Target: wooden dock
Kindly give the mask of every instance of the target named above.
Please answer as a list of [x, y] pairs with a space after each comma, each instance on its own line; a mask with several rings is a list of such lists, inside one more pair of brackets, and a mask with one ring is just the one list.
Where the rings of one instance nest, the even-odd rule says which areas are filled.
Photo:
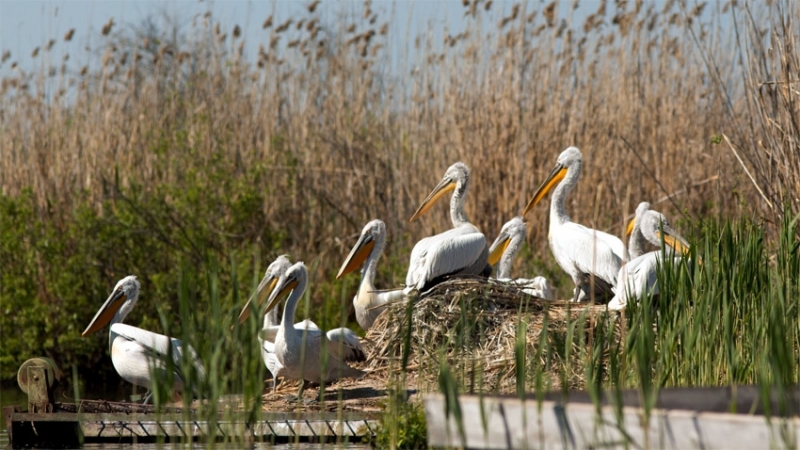
[[[596, 407], [584, 392], [568, 399], [556, 399], [562, 394], [549, 394], [540, 402], [536, 398], [459, 396], [457, 408], [452, 403], [448, 412], [445, 396], [429, 395], [425, 401], [429, 445], [433, 447], [461, 447], [478, 449], [591, 448], [741, 449], [764, 448], [800, 448], [800, 420], [797, 416], [798, 401], [797, 388], [783, 395], [784, 405], [789, 407], [788, 417], [771, 417], [753, 414], [764, 410], [756, 387], [712, 388], [663, 390], [646, 420], [636, 391], [626, 391], [617, 396], [617, 403], [607, 398]], [[773, 394], [772, 411], [778, 411], [781, 396]]]
[[[324, 412], [303, 413], [281, 412], [260, 412], [253, 418], [241, 412], [223, 412], [213, 421], [200, 419], [194, 411], [170, 411], [161, 413], [137, 409], [138, 405], [126, 403], [96, 402], [82, 402], [79, 410], [92, 412], [64, 412], [69, 409], [78, 410], [77, 405], [69, 404], [56, 404], [56, 411], [51, 413], [33, 413], [23, 412], [21, 407], [9, 407], [3, 409], [12, 448], [49, 447], [74, 448], [86, 443], [98, 442], [133, 443], [171, 441], [232, 441], [311, 442], [359, 442], [363, 436], [373, 436], [379, 417], [378, 413]], [[108, 412], [101, 412], [105, 408]]]

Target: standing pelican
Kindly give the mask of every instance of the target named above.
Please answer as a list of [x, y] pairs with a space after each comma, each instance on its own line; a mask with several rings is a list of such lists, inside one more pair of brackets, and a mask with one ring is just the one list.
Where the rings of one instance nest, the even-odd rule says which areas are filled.
[[377, 318], [384, 309], [388, 303], [403, 299], [403, 290], [394, 290], [378, 292], [374, 285], [374, 279], [377, 269], [377, 264], [383, 252], [386, 242], [386, 227], [383, 221], [376, 219], [369, 222], [363, 229], [361, 235], [341, 267], [336, 277], [338, 279], [352, 272], [363, 264], [362, 276], [358, 291], [353, 300], [357, 321], [364, 330], [369, 330]]
[[621, 240], [609, 234], [572, 222], [565, 209], [565, 199], [578, 182], [582, 167], [582, 155], [576, 147], [569, 147], [559, 155], [555, 166], [547, 178], [539, 188], [523, 212], [523, 217], [556, 185], [550, 209], [550, 228], [548, 237], [552, 253], [560, 266], [572, 277], [575, 286], [573, 301], [584, 301], [592, 297], [589, 291], [593, 277], [595, 285], [595, 292], [604, 296], [610, 296], [623, 260], [628, 260], [627, 252]]
[[443, 178], [421, 205], [411, 218], [411, 223], [424, 214], [441, 198], [449, 192], [453, 191], [450, 204], [450, 214], [453, 228], [442, 233], [420, 240], [412, 250], [406, 281], [407, 291], [415, 288], [421, 292], [425, 291], [446, 278], [458, 275], [477, 275], [488, 277], [491, 273], [491, 267], [488, 263], [488, 247], [485, 237], [468, 219], [464, 209], [469, 180], [469, 169], [463, 162], [457, 162], [448, 168]]
[[675, 256], [676, 252], [683, 256], [689, 252], [689, 244], [670, 225], [664, 215], [654, 211], [645, 211], [641, 217], [637, 217], [634, 231], [640, 233], [648, 242], [660, 247], [662, 239], [669, 249], [665, 252], [660, 250], [640, 255], [621, 267], [618, 273], [618, 280], [615, 290], [616, 294], [608, 304], [608, 310], [619, 310], [624, 309], [629, 301], [641, 299], [646, 295], [654, 296], [658, 294], [657, 277], [658, 268], [663, 265], [663, 254], [673, 258], [673, 262], [677, 264], [682, 256]]
[[116, 370], [121, 377], [132, 384], [146, 388], [148, 392], [143, 403], [146, 403], [152, 394], [152, 377], [154, 373], [164, 379], [168, 377], [168, 369], [172, 371], [174, 389], [183, 391], [188, 380], [181, 370], [181, 364], [185, 352], [197, 372], [197, 378], [201, 383], [205, 375], [204, 368], [195, 351], [189, 344], [184, 345], [180, 340], [121, 323], [138, 301], [140, 285], [135, 276], [130, 275], [118, 282], [112, 293], [101, 307], [87, 328], [82, 333], [82, 337], [97, 331], [110, 322], [109, 345], [112, 362]]
[[544, 277], [538, 276], [533, 279], [511, 279], [511, 270], [513, 261], [526, 238], [526, 224], [522, 217], [515, 217], [503, 225], [500, 233], [490, 248], [488, 260], [491, 265], [497, 264], [496, 277], [497, 281], [513, 284], [529, 295], [546, 300], [554, 300], [553, 292], [548, 282]]
[[[274, 335], [271, 339], [269, 334], [276, 332], [278, 324], [277, 308], [264, 315], [262, 331], [257, 334], [262, 358], [273, 379], [273, 394], [276, 393], [283, 367], [274, 352]], [[259, 306], [268, 298], [282, 274], [292, 265], [286, 255], [281, 255], [268, 266], [264, 276], [258, 286], [256, 292], [248, 301], [240, 314], [238, 321], [241, 325], [249, 316], [255, 298]], [[303, 322], [293, 325], [299, 328], [318, 329], [315, 323], [307, 319]]]
[[[280, 278], [269, 297], [267, 308], [267, 314], [278, 305], [285, 294], [291, 292], [285, 304], [283, 316], [275, 337], [275, 353], [283, 368], [283, 376], [288, 379], [307, 380], [315, 383], [328, 382], [345, 377], [361, 378], [365, 373], [348, 365], [347, 361], [365, 361], [365, 354], [355, 334], [347, 328], [336, 329], [333, 338], [330, 332], [326, 335], [320, 330], [294, 328], [292, 324], [297, 305], [307, 285], [308, 276], [306, 267], [301, 261], [291, 266]], [[323, 352], [326, 352], [327, 362], [323, 367]], [[303, 387], [302, 383], [298, 397], [302, 394]]]

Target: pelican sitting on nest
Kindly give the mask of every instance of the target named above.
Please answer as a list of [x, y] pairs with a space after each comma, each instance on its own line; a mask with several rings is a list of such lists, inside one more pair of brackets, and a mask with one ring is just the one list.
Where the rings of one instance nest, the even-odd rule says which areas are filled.
[[383, 252], [386, 242], [386, 227], [383, 221], [376, 219], [368, 223], [363, 229], [361, 235], [344, 262], [335, 278], [339, 279], [363, 265], [362, 276], [358, 291], [353, 300], [357, 321], [364, 330], [369, 330], [377, 318], [383, 311], [387, 304], [402, 299], [403, 295], [402, 289], [386, 291], [377, 291], [374, 285], [374, 279], [377, 269], [377, 264]]
[[[362, 371], [351, 367], [346, 362], [366, 360], [365, 354], [355, 333], [346, 328], [337, 329], [332, 338], [330, 331], [327, 335], [320, 330], [295, 328], [292, 324], [297, 305], [307, 285], [308, 276], [306, 266], [299, 261], [287, 269], [275, 286], [268, 299], [267, 313], [273, 310], [287, 293], [291, 292], [286, 302], [283, 315], [274, 340], [276, 356], [283, 367], [282, 374], [287, 379], [307, 380], [314, 383], [328, 382], [345, 377], [361, 378], [366, 374]], [[303, 383], [297, 397], [302, 396]], [[328, 362], [323, 366], [323, 355]]]
[[[283, 377], [282, 371], [283, 367], [275, 354], [274, 346], [274, 339], [279, 325], [278, 316], [278, 309], [275, 309], [264, 315], [262, 330], [258, 334], [262, 358], [273, 379], [273, 393], [276, 393], [279, 377]], [[238, 318], [238, 323], [243, 323], [249, 316], [255, 299], [257, 302], [257, 310], [269, 296], [280, 278], [291, 265], [286, 255], [281, 255], [272, 263], [268, 267], [264, 276], [258, 286], [255, 294], [248, 300]], [[310, 329], [318, 330], [318, 326], [312, 320], [307, 319], [293, 325], [299, 330]]]
[[496, 280], [500, 282], [509, 283], [517, 287], [529, 295], [546, 300], [554, 300], [553, 292], [546, 278], [538, 276], [533, 279], [511, 279], [511, 269], [515, 258], [526, 238], [526, 224], [522, 217], [515, 217], [503, 225], [500, 233], [490, 248], [488, 260], [491, 265], [497, 264], [496, 275]]
[[577, 184], [582, 168], [582, 155], [576, 147], [570, 147], [559, 155], [555, 166], [549, 175], [536, 192], [523, 213], [524, 217], [556, 185], [550, 208], [550, 218], [549, 241], [552, 253], [561, 268], [571, 276], [576, 287], [572, 301], [583, 301], [591, 298], [590, 288], [593, 278], [596, 293], [604, 297], [613, 295], [613, 288], [616, 284], [617, 274], [624, 260], [628, 259], [624, 244], [618, 238], [603, 232], [572, 222], [565, 209], [566, 197]]
[[487, 277], [491, 274], [491, 267], [488, 263], [488, 247], [485, 237], [468, 219], [464, 209], [469, 180], [469, 169], [463, 162], [457, 162], [448, 169], [440, 182], [428, 196], [411, 218], [411, 222], [422, 216], [441, 198], [453, 190], [450, 205], [450, 214], [453, 228], [442, 233], [420, 240], [412, 250], [406, 281], [406, 293], [415, 288], [422, 293], [447, 278], [460, 275], [477, 275]]
[[196, 373], [197, 381], [202, 382], [205, 376], [204, 368], [195, 351], [191, 346], [173, 338], [121, 323], [137, 303], [140, 285], [135, 276], [131, 275], [120, 280], [116, 285], [112, 293], [101, 307], [86, 329], [81, 333], [83, 337], [97, 331], [110, 322], [109, 345], [112, 362], [116, 370], [121, 377], [132, 384], [146, 388], [148, 392], [144, 400], [146, 404], [152, 395], [153, 374], [166, 380], [170, 371], [173, 378], [173, 386], [175, 390], [184, 391], [185, 383], [191, 380], [181, 370], [183, 357], [189, 358]]
[[[665, 216], [655, 211], [644, 211], [641, 216], [634, 219], [637, 223], [632, 227], [635, 233], [640, 233], [648, 242], [660, 247], [662, 238], [668, 249], [649, 252], [637, 257], [620, 268], [618, 275], [618, 281], [615, 289], [616, 294], [608, 304], [608, 310], [622, 310], [627, 306], [628, 302], [640, 299], [647, 295], [654, 296], [658, 294], [657, 278], [658, 268], [663, 265], [664, 253], [668, 257], [672, 257], [675, 264], [679, 263], [682, 256], [688, 253], [690, 245], [669, 224]], [[681, 256], [675, 255], [676, 251]], [[635, 239], [632, 234], [631, 240]]]

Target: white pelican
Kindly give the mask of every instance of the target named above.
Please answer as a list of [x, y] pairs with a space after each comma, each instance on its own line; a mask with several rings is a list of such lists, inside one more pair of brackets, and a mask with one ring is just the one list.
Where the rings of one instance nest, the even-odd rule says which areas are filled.
[[[241, 325], [249, 316], [251, 308], [259, 309], [274, 288], [279, 278], [292, 265], [286, 255], [281, 255], [269, 265], [255, 293], [248, 301], [240, 314], [238, 321]], [[277, 315], [279, 310], [275, 309], [264, 315], [262, 330], [257, 336], [260, 346], [261, 355], [266, 367], [272, 376], [273, 380], [273, 393], [277, 391], [278, 380], [282, 375], [282, 366], [274, 352], [274, 336], [270, 339], [268, 338], [273, 328], [276, 332], [279, 323]], [[307, 319], [302, 322], [294, 325], [300, 328], [318, 329], [315, 323]], [[257, 306], [253, 306], [253, 300], [257, 298]]]
[[453, 191], [450, 204], [450, 214], [453, 228], [442, 233], [420, 240], [412, 250], [409, 267], [406, 279], [406, 292], [415, 288], [422, 293], [448, 277], [459, 275], [477, 275], [488, 277], [491, 273], [491, 267], [488, 263], [488, 247], [485, 237], [475, 226], [470, 223], [464, 210], [465, 199], [469, 181], [469, 169], [463, 162], [457, 162], [448, 169], [443, 178], [421, 205], [411, 218], [411, 223], [424, 214], [441, 198], [449, 192]]
[[[629, 302], [640, 299], [647, 295], [654, 296], [658, 294], [657, 277], [658, 268], [663, 265], [663, 256], [672, 257], [675, 264], [679, 262], [681, 257], [689, 252], [689, 244], [669, 224], [665, 216], [655, 211], [645, 211], [642, 216], [635, 219], [634, 233], [639, 233], [652, 244], [660, 247], [662, 239], [669, 248], [665, 251], [660, 250], [646, 253], [633, 259], [619, 269], [617, 285], [615, 289], [616, 294], [608, 304], [608, 310], [620, 310], [625, 308]], [[681, 255], [677, 257], [676, 252]]]
[[[187, 378], [181, 371], [181, 363], [185, 352], [196, 370], [198, 381], [202, 382], [205, 376], [204, 368], [195, 351], [191, 346], [173, 338], [121, 323], [131, 311], [138, 300], [140, 285], [135, 276], [130, 275], [118, 282], [112, 293], [101, 307], [87, 328], [83, 331], [82, 337], [97, 331], [110, 322], [109, 345], [113, 365], [120, 376], [132, 384], [146, 388], [149, 392], [144, 401], [145, 404], [152, 394], [152, 382], [151, 378], [154, 373], [166, 380], [168, 366], [172, 369], [173, 389], [183, 391]], [[171, 365], [168, 359], [171, 352]]]
[[590, 289], [592, 278], [594, 278], [595, 292], [603, 297], [612, 295], [612, 288], [616, 283], [616, 277], [623, 260], [628, 260], [627, 252], [621, 240], [609, 234], [572, 222], [565, 209], [565, 201], [567, 196], [577, 183], [582, 169], [582, 155], [576, 147], [569, 147], [559, 155], [555, 166], [547, 178], [539, 188], [523, 212], [523, 217], [556, 185], [550, 208], [550, 227], [548, 236], [551, 250], [558, 264], [572, 277], [575, 286], [573, 301], [583, 301], [591, 298]]
[[353, 300], [357, 321], [364, 330], [369, 330], [379, 315], [385, 308], [386, 304], [403, 299], [402, 289], [385, 291], [377, 291], [374, 285], [374, 279], [377, 269], [377, 264], [383, 252], [386, 242], [386, 227], [383, 221], [376, 219], [369, 222], [363, 229], [361, 235], [342, 265], [335, 279], [339, 279], [363, 265], [362, 276], [358, 291]]
[[628, 253], [631, 260], [636, 258], [645, 253], [645, 248], [647, 241], [643, 234], [639, 230], [641, 219], [646, 212], [650, 210], [651, 206], [649, 202], [642, 202], [636, 207], [635, 216], [628, 224], [626, 231], [626, 235], [630, 237], [628, 245]]
[[529, 295], [546, 300], [554, 300], [552, 289], [546, 278], [538, 276], [533, 279], [511, 279], [511, 269], [515, 258], [526, 238], [526, 224], [522, 217], [515, 217], [503, 225], [500, 233], [494, 242], [490, 247], [488, 260], [491, 265], [497, 265], [496, 272], [496, 281], [513, 284]]
[[[363, 371], [350, 367], [347, 361], [365, 361], [365, 354], [355, 333], [346, 328], [340, 328], [325, 334], [320, 330], [295, 328], [292, 323], [297, 305], [307, 285], [308, 276], [306, 267], [301, 261], [291, 266], [280, 278], [269, 297], [267, 308], [267, 313], [273, 310], [280, 302], [284, 295], [291, 291], [284, 308], [283, 316], [274, 339], [276, 356], [283, 366], [282, 375], [288, 379], [307, 380], [314, 383], [329, 382], [340, 378], [349, 377], [359, 378], [365, 375]], [[323, 370], [323, 356], [322, 352], [326, 352], [327, 362]], [[299, 394], [302, 394], [303, 386], [302, 383]]]

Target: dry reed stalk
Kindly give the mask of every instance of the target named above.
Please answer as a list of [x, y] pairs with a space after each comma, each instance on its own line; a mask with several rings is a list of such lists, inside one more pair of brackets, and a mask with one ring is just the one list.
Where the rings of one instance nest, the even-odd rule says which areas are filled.
[[[217, 214], [219, 235], [207, 237], [230, 247], [260, 239], [265, 233], [285, 235], [283, 251], [305, 259], [321, 255], [317, 277], [329, 280], [348, 246], [342, 239], [376, 216], [386, 221], [391, 238], [386, 252], [399, 265], [417, 240], [450, 227], [445, 206], [438, 207], [416, 225], [407, 220], [447, 166], [460, 159], [473, 169], [466, 209], [472, 221], [491, 239], [507, 219], [518, 214], [564, 147], [577, 144], [584, 154], [583, 175], [567, 206], [574, 221], [621, 234], [628, 205], [659, 198], [703, 180], [718, 177], [718, 183], [697, 184], [676, 203], [694, 218], [708, 213], [735, 214], [741, 203], [730, 193], [743, 185], [732, 156], [709, 142], [713, 134], [736, 125], [726, 118], [727, 109], [742, 113], [757, 97], [727, 99], [711, 81], [709, 70], [686, 36], [687, 27], [699, 27], [701, 17], [669, 23], [669, 14], [680, 14], [673, 4], [658, 13], [651, 8], [628, 8], [615, 22], [604, 1], [586, 24], [559, 23], [555, 1], [538, 10], [513, 12], [502, 30], [493, 28], [503, 11], [476, 8], [456, 46], [434, 41], [431, 36], [408, 37], [419, 48], [396, 62], [388, 32], [374, 24], [381, 12], [368, 10], [342, 33], [312, 37], [313, 30], [290, 26], [319, 19], [314, 15], [265, 20], [270, 44], [255, 66], [235, 56], [237, 49], [220, 42], [220, 23], [198, 25], [180, 42], [168, 42], [174, 58], [150, 42], [115, 37], [109, 19], [107, 41], [134, 55], [124, 78], [116, 76], [121, 59], [111, 56], [105, 69], [84, 68], [63, 82], [72, 89], [71, 101], [50, 102], [19, 75], [9, 74], [0, 103], [3, 131], [0, 191], [13, 197], [32, 187], [42, 215], [62, 223], [80, 201], [99, 209], [109, 195], [102, 184], [118, 175], [122, 190], [136, 184], [147, 194], [184, 183], [187, 174], [227, 174], [232, 183], [212, 185], [206, 195], [236, 196], [235, 183], [255, 183], [264, 195], [255, 222], [241, 226], [247, 232], [229, 232], [240, 221], [222, 204]], [[747, 80], [778, 83], [764, 86], [781, 106], [768, 115], [766, 102], [755, 126], [771, 130], [791, 130], [797, 102], [787, 71], [779, 79], [751, 76]], [[541, 273], [549, 256], [546, 203], [528, 216], [531, 258], [518, 260], [519, 273]], [[782, 193], [798, 185], [797, 159], [785, 151], [778, 172], [768, 176], [786, 178]], [[738, 69], [729, 51], [712, 52], [718, 73], [734, 73]], [[779, 141], [762, 139], [771, 148], [796, 148], [796, 133]], [[709, 24], [714, 50], [725, 49], [724, 31]], [[621, 143], [620, 136], [628, 140], [656, 179], [641, 169], [639, 158]], [[399, 285], [403, 275], [382, 273], [382, 285]], [[786, 68], [796, 68], [795, 46], [782, 57]], [[398, 66], [396, 77], [383, 67]], [[360, 45], [344, 45], [355, 35]], [[313, 293], [318, 304], [327, 293]], [[758, 170], [768, 173], [762, 156]]]

